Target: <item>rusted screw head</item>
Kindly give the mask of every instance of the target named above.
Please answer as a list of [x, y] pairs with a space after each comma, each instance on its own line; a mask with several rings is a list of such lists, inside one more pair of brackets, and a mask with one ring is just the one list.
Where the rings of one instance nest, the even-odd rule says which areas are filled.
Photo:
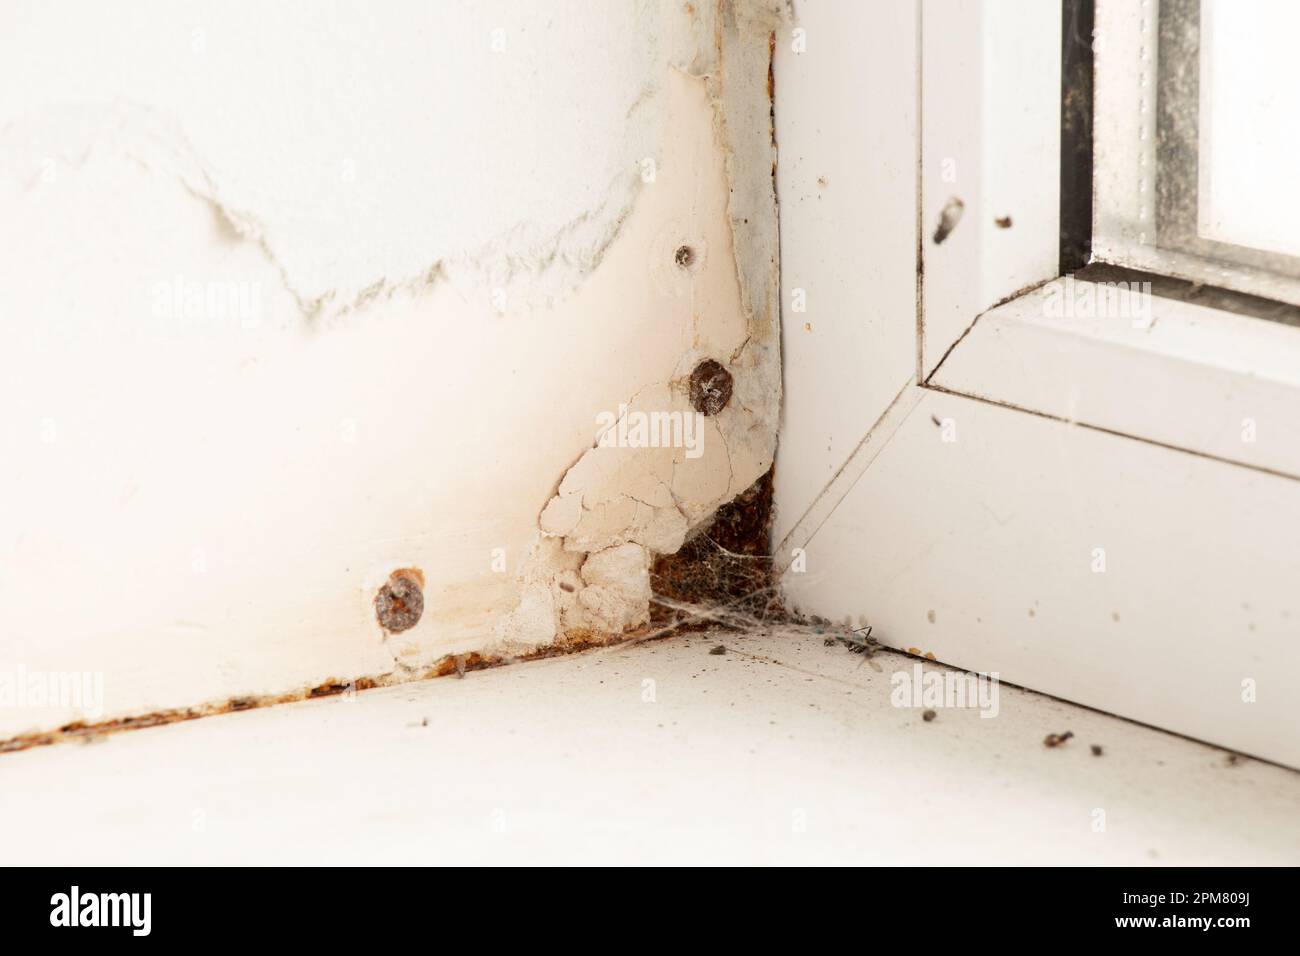
[[378, 622], [389, 632], [398, 633], [413, 627], [420, 620], [424, 607], [421, 581], [415, 572], [400, 570], [393, 573], [387, 582], [379, 590], [374, 600]]
[[695, 410], [707, 416], [715, 415], [727, 405], [733, 391], [733, 379], [728, 370], [715, 360], [707, 359], [695, 367], [690, 378], [690, 401]]

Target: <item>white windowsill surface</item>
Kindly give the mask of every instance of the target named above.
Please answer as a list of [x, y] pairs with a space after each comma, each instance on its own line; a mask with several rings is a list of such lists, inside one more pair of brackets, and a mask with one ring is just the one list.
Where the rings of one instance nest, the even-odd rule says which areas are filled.
[[[756, 635], [704, 634], [482, 671], [431, 681], [113, 735], [92, 744], [65, 744], [2, 755], [5, 861], [11, 865], [196, 863], [799, 863], [1296, 864], [1300, 859], [1300, 774], [1213, 748], [1015, 688], [1000, 687], [998, 718], [982, 720], [977, 710], [939, 709], [933, 722], [890, 704], [890, 673], [917, 665], [916, 658], [882, 651], [877, 674], [858, 657], [813, 635], [775, 632]], [[1071, 730], [1075, 737], [1055, 750], [1044, 746], [1044, 735]], [[1105, 810], [1105, 832], [1094, 831], [1097, 809]]]

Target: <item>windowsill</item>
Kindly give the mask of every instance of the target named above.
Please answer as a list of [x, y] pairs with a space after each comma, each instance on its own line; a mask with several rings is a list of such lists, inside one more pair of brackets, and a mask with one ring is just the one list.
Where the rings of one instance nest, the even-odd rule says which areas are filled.
[[[882, 671], [814, 634], [773, 631], [748, 635], [715, 632], [476, 672], [465, 675], [276, 707], [114, 735], [97, 744], [40, 748], [4, 756], [8, 816], [24, 823], [6, 838], [6, 860], [12, 864], [433, 863], [528, 863], [1295, 864], [1300, 861], [1300, 774], [1006, 685], [999, 687], [998, 717], [984, 720], [977, 709], [938, 709], [934, 720], [891, 704], [891, 673], [941, 666], [887, 651], [875, 657]], [[1069, 730], [1074, 737], [1055, 749], [1044, 746], [1044, 736]], [[95, 780], [94, 799], [86, 802], [84, 781]]]

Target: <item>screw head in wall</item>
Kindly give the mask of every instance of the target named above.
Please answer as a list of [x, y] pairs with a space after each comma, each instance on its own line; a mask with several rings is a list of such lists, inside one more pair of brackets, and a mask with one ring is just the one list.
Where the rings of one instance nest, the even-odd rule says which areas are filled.
[[715, 415], [727, 405], [733, 391], [733, 378], [726, 368], [712, 358], [697, 364], [690, 377], [690, 401], [695, 410], [707, 416]]
[[379, 590], [374, 600], [377, 620], [389, 632], [398, 633], [413, 627], [421, 618], [424, 607], [422, 588], [423, 576], [416, 571], [404, 569], [393, 572], [388, 581]]

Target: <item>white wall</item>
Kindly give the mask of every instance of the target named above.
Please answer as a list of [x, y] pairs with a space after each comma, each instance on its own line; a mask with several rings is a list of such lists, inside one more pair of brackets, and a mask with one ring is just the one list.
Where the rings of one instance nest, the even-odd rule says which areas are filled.
[[[0, 669], [0, 735], [92, 719], [297, 691], [331, 679], [416, 676], [449, 653], [528, 650], [574, 632], [634, 626], [646, 617], [645, 563], [726, 501], [770, 466], [779, 396], [767, 62], [771, 20], [752, 3], [715, 11], [672, 3], [548, 3], [275, 5], [245, 3], [9, 4], [0, 31], [0, 388]], [[592, 449], [599, 415], [632, 401], [646, 410], [689, 412], [685, 379], [704, 357], [725, 363], [737, 388], [727, 408], [707, 421], [700, 458], [684, 450]], [[372, 600], [397, 568], [418, 568], [425, 577], [423, 618], [399, 636], [378, 626]], [[102, 682], [102, 695], [86, 702], [35, 700], [41, 682], [84, 673]], [[586, 523], [539, 529], [538, 517], [556, 490]], [[695, 251], [691, 269], [673, 264], [680, 245]], [[587, 567], [587, 553], [631, 544]]]

